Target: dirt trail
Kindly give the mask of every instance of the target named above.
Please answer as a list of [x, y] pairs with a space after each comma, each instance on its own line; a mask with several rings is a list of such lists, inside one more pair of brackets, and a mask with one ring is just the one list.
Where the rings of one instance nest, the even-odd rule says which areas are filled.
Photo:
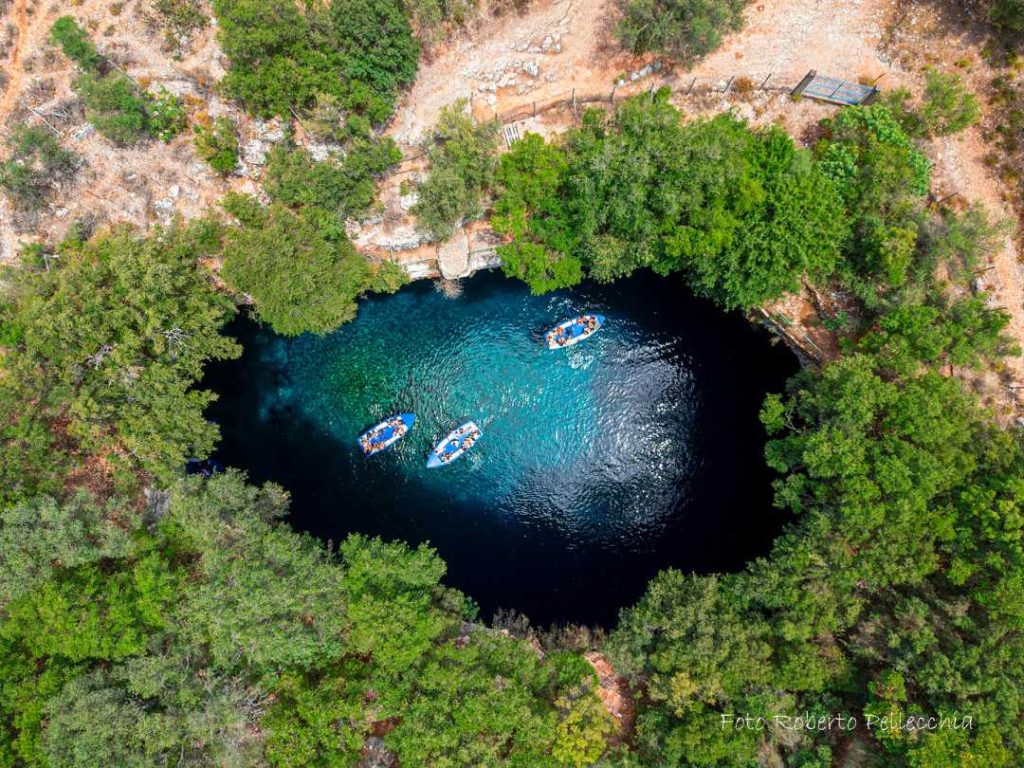
[[8, 59], [6, 69], [8, 76], [8, 82], [0, 102], [0, 125], [2, 125], [13, 105], [21, 89], [22, 80], [24, 73], [20, 63], [22, 45], [27, 36], [28, 31], [27, 0], [14, 0], [14, 19], [17, 29], [17, 36], [13, 43]]
[[615, 719], [617, 731], [609, 743], [614, 745], [631, 741], [634, 734], [636, 719], [635, 699], [625, 678], [617, 673], [602, 653], [591, 650], [584, 656], [598, 675], [599, 682], [598, 695], [609, 714]]

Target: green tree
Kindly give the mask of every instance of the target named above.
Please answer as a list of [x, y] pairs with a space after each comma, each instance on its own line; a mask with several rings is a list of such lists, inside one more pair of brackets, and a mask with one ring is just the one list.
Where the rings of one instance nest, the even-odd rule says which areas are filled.
[[[0, 513], [0, 607], [53, 578], [59, 568], [74, 568], [126, 556], [130, 550], [130, 532], [140, 524], [123, 499], [103, 505], [84, 492], [62, 505], [52, 498], [42, 497], [17, 504]], [[127, 521], [130, 529], [123, 527]]]
[[691, 62], [719, 47], [725, 35], [742, 29], [743, 23], [742, 13], [749, 3], [749, 0], [621, 0], [622, 20], [618, 23], [617, 32], [621, 43], [635, 53], [657, 52], [667, 54], [686, 62]]
[[364, 140], [352, 141], [343, 158], [333, 156], [321, 161], [314, 161], [305, 149], [279, 147], [274, 149], [268, 157], [265, 187], [271, 198], [291, 206], [313, 206], [335, 214], [342, 219], [367, 212], [376, 197], [376, 180], [401, 159], [401, 154], [394, 142], [389, 139], [376, 141]]
[[319, 659], [338, 659], [347, 647], [348, 621], [342, 589], [343, 572], [332, 564], [324, 547], [308, 537], [300, 537], [285, 527], [268, 525], [286, 512], [287, 497], [279, 487], [251, 488], [235, 473], [218, 478], [216, 484], [193, 479], [176, 487], [171, 500], [171, 533], [184, 549], [197, 554], [200, 579], [186, 594], [179, 628], [188, 637], [208, 647], [212, 664], [229, 670], [243, 663], [260, 672], [270, 672], [277, 667], [309, 668]]
[[831, 272], [846, 232], [839, 193], [805, 153], [777, 128], [754, 132], [730, 114], [682, 125], [679, 112], [671, 106], [667, 88], [650, 95], [626, 100], [611, 117], [596, 109], [585, 112], [580, 129], [570, 130], [563, 145], [545, 146], [538, 137], [526, 137], [503, 158], [498, 174], [501, 193], [494, 207], [496, 230], [512, 236], [513, 243], [500, 247], [507, 273], [525, 278], [537, 293], [579, 281], [583, 267], [597, 280], [610, 281], [646, 266], [662, 273], [683, 269], [694, 289], [728, 308], [751, 307], [798, 286], [802, 275], [822, 276]]
[[521, 641], [488, 632], [475, 631], [459, 644], [448, 642], [438, 647], [406, 684], [407, 688], [392, 689], [383, 702], [386, 713], [400, 717], [397, 726], [384, 737], [386, 745], [397, 753], [402, 764], [415, 768], [422, 766], [446, 766], [457, 768], [484, 765], [515, 765], [546, 766], [554, 762], [548, 755], [555, 733], [556, 719], [550, 705], [539, 695], [548, 684], [549, 676], [538, 655]]
[[988, 17], [997, 28], [1016, 33], [1024, 32], [1024, 2], [1020, 0], [993, 0], [989, 6]]
[[311, 766], [330, 768], [354, 765], [359, 759], [369, 726], [363, 700], [367, 692], [364, 669], [357, 662], [347, 662], [310, 675], [286, 675], [277, 683], [275, 694], [276, 701], [262, 721], [264, 727], [268, 730], [266, 752], [270, 764], [284, 768], [300, 768]]
[[556, 728], [551, 753], [559, 764], [581, 768], [594, 765], [607, 748], [608, 740], [616, 730], [614, 721], [598, 697], [588, 687], [584, 686], [574, 695], [561, 697], [555, 702], [563, 714]]
[[333, 215], [316, 208], [303, 208], [294, 212], [279, 202], [263, 209], [252, 198], [229, 194], [224, 207], [240, 221], [239, 225], [228, 229], [225, 238], [222, 276], [235, 289], [254, 298], [257, 315], [272, 325], [279, 334], [296, 335], [306, 332], [326, 333], [355, 317], [359, 295], [370, 286], [373, 275], [371, 265], [358, 254], [346, 235], [343, 224]]
[[844, 109], [833, 119], [825, 121], [825, 136], [815, 145], [815, 153], [822, 169], [836, 184], [843, 198], [852, 225], [851, 236], [845, 245], [842, 266], [843, 278], [859, 297], [875, 306], [879, 289], [898, 288], [905, 283], [911, 268], [918, 235], [917, 216], [929, 187], [930, 164], [885, 105]]
[[944, 136], [959, 132], [976, 123], [980, 117], [980, 107], [976, 98], [969, 92], [958, 72], [944, 73], [932, 68], [926, 74], [926, 82], [922, 110], [922, 116], [928, 135]]
[[82, 243], [68, 243], [50, 271], [12, 270], [12, 302], [3, 308], [3, 320], [18, 341], [3, 358], [6, 395], [0, 399], [0, 407], [12, 409], [18, 428], [5, 434], [5, 470], [11, 474], [11, 488], [23, 487], [26, 480], [61, 469], [60, 450], [52, 451], [42, 467], [38, 450], [57, 429], [65, 448], [104, 456], [104, 464], [131, 485], [136, 470], [165, 480], [179, 474], [187, 457], [207, 455], [218, 432], [201, 414], [213, 394], [193, 388], [207, 360], [237, 356], [239, 347], [217, 331], [235, 311], [231, 300], [214, 290], [197, 257], [219, 250], [219, 226], [208, 219], [187, 225], [177, 224], [143, 238], [122, 227]]
[[680, 267], [686, 270], [694, 289], [727, 308], [750, 308], [798, 287], [801, 276], [821, 277], [831, 272], [838, 258], [840, 244], [846, 233], [840, 199], [832, 182], [813, 165], [809, 156], [795, 147], [791, 139], [775, 127], [754, 134], [729, 115], [688, 126], [684, 135], [685, 169], [680, 194], [684, 221], [667, 237], [665, 260], [655, 268], [660, 271]]
[[401, 5], [394, 0], [365, 0], [321, 6], [307, 4], [301, 8], [288, 0], [215, 0], [212, 8], [218, 19], [220, 44], [232, 63], [220, 85], [227, 94], [242, 101], [248, 109], [259, 116], [289, 115], [292, 108], [309, 107], [322, 96], [337, 98], [344, 107], [376, 125], [385, 122], [393, 110], [397, 89], [412, 81], [420, 51]]
[[876, 327], [860, 340], [858, 348], [875, 356], [881, 366], [903, 375], [913, 375], [922, 363], [931, 366], [948, 365], [980, 369], [983, 363], [990, 364], [1012, 354], [1020, 354], [1004, 333], [1010, 318], [1005, 312], [990, 308], [982, 297], [973, 296], [937, 306], [904, 304], [881, 316]]
[[494, 206], [491, 222], [496, 232], [513, 237], [513, 242], [497, 248], [505, 274], [525, 281], [535, 294], [575, 285], [583, 278], [583, 269], [579, 259], [567, 253], [572, 243], [571, 233], [567, 232], [567, 213], [563, 205], [565, 181], [569, 166], [564, 148], [548, 144], [537, 134], [527, 133], [525, 137], [513, 145], [508, 153], [502, 155], [496, 175], [499, 194]]
[[768, 627], [747, 611], [729, 582], [712, 577], [688, 577], [671, 569], [657, 575], [638, 604], [622, 613], [618, 627], [609, 639], [608, 650], [617, 668], [636, 681], [645, 681], [653, 707], [642, 715], [638, 725], [644, 748], [669, 764], [744, 765], [756, 750], [760, 737], [756, 729], [737, 729], [723, 726], [722, 715], [740, 711], [756, 717], [770, 714], [765, 702], [750, 697], [771, 680], [772, 669]]
[[417, 188], [418, 200], [411, 210], [418, 218], [420, 228], [434, 240], [443, 240], [451, 235], [461, 220], [479, 215], [482, 211], [482, 202], [485, 191], [492, 185], [497, 164], [497, 125], [491, 122], [478, 123], [466, 112], [467, 101], [460, 100], [442, 110], [426, 149], [430, 165], [429, 173]]

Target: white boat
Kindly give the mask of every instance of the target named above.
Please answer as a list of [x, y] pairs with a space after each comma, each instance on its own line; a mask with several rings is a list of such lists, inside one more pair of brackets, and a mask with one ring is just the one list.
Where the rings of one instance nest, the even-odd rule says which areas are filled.
[[426, 464], [427, 468], [437, 468], [451, 463], [459, 459], [469, 450], [483, 434], [481, 429], [472, 421], [468, 421], [451, 432], [432, 449], [428, 455]]
[[596, 314], [584, 314], [566, 321], [556, 326], [545, 334], [545, 338], [548, 348], [554, 350], [574, 345], [590, 337], [602, 327], [605, 321], [604, 316]]

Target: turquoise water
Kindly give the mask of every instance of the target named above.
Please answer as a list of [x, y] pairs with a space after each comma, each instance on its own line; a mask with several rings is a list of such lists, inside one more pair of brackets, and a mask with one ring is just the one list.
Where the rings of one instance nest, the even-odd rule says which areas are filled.
[[[777, 389], [796, 366], [792, 357], [737, 315], [728, 316], [693, 298], [679, 281], [642, 275], [609, 287], [588, 284], [567, 292], [535, 298], [517, 283], [489, 273], [465, 281], [462, 296], [448, 299], [426, 282], [363, 303], [357, 320], [328, 336], [279, 337], [247, 320], [230, 328], [246, 347], [244, 358], [212, 368], [207, 383], [222, 394], [209, 413], [225, 434], [219, 460], [248, 470], [255, 481], [276, 480], [293, 492], [293, 524], [335, 542], [353, 530], [436, 546], [451, 568], [449, 582], [476, 598], [484, 609], [515, 607], [538, 621], [608, 621], [617, 608], [633, 600], [656, 569], [669, 565], [700, 570], [734, 567], [763, 549], [779, 522], [769, 505], [769, 476], [760, 457], [764, 439], [755, 417], [764, 391]], [[418, 422], [407, 437], [387, 453], [366, 459], [354, 443], [359, 433], [388, 414], [415, 411]], [[541, 336], [549, 327], [584, 310], [605, 314], [607, 325], [591, 339], [567, 350], [547, 351]], [[439, 438], [470, 418], [485, 432], [469, 454], [449, 467], [427, 470], [424, 456]]]

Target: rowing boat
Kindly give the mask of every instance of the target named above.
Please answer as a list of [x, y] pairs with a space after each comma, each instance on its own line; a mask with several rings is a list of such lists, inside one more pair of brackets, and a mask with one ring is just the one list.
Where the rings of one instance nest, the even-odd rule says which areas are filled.
[[563, 322], [553, 328], [545, 334], [545, 339], [549, 349], [558, 349], [574, 345], [590, 337], [603, 326], [605, 319], [602, 315], [594, 314], [585, 314]]
[[451, 463], [462, 457], [476, 442], [482, 435], [482, 431], [473, 421], [468, 421], [451, 432], [432, 449], [428, 455], [426, 464], [427, 468], [437, 468]]
[[358, 443], [365, 456], [374, 455], [388, 449], [404, 437], [412, 427], [415, 422], [415, 415], [411, 413], [399, 413], [391, 416], [368, 430], [358, 437]]

